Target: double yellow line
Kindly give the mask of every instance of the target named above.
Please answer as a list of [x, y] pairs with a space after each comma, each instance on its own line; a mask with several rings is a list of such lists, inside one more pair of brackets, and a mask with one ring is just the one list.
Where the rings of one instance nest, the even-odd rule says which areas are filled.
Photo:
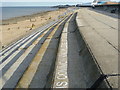
[[[49, 27], [47, 31], [49, 31], [51, 29], [53, 28], [51, 27], [55, 27], [53, 26], [57, 25], [54, 29], [49, 35], [39, 50], [36, 55], [27, 69], [18, 83], [16, 87], [17, 88], [29, 88], [30, 85], [34, 76], [37, 71], [37, 69], [46, 51], [48, 46], [49, 46], [49, 44], [53, 36], [58, 29], [59, 26], [65, 21], [67, 17], [65, 19], [58, 24], [58, 23], [50, 27], [50, 29]], [[44, 35], [45, 34], [41, 35], [44, 36]]]

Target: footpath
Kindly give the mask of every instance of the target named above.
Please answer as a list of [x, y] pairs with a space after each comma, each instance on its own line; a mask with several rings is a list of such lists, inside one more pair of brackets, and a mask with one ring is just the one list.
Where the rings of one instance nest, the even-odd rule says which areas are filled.
[[118, 82], [118, 76], [115, 75], [118, 74], [119, 74], [118, 69], [118, 64], [119, 48], [118, 48], [120, 44], [118, 42], [118, 32], [119, 34], [118, 25], [118, 19], [110, 17], [110, 16], [105, 15], [101, 13], [101, 14], [94, 11], [90, 10], [87, 8], [82, 8], [78, 10], [78, 14], [76, 18], [76, 20], [79, 30], [90, 50], [92, 55], [94, 56], [96, 63], [101, 70], [102, 74], [109, 75], [107, 74], [114, 75], [116, 76], [111, 76], [107, 77], [107, 79], [110, 84], [113, 88], [117, 88], [119, 87]]

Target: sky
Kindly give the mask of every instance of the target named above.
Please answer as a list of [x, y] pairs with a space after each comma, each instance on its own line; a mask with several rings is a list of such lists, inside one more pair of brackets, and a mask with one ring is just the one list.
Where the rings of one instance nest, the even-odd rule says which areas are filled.
[[59, 2], [57, 1], [64, 2], [85, 2], [94, 1], [92, 0], [0, 0], [0, 1], [5, 2]]
[[[51, 6], [60, 5], [64, 5], [69, 4], [70, 5], [74, 5], [82, 3], [92, 2], [94, 0], [59, 0], [61, 2], [58, 2], [58, 0], [4, 0], [0, 0], [1, 3], [2, 1], [2, 6]], [[110, 0], [113, 1], [120, 1], [120, 0]]]

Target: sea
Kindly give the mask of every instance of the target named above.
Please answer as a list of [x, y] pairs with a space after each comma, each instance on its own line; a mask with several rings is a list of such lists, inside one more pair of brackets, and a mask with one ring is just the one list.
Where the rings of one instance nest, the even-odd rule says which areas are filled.
[[57, 10], [59, 8], [47, 7], [0, 7], [1, 10], [0, 14], [1, 12], [0, 17], [3, 17], [1, 18], [0, 19], [4, 20], [9, 19], [15, 17], [23, 16], [28, 15], [34, 14], [42, 12], [49, 11]]

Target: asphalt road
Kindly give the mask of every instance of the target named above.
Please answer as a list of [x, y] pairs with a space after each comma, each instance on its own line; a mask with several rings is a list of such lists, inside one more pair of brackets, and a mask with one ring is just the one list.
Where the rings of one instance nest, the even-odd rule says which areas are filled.
[[[34, 32], [18, 41], [7, 47], [1, 52], [0, 73], [0, 87], [3, 88], [45, 88], [43, 89], [50, 88], [90, 88], [94, 84], [101, 74], [118, 74], [118, 52], [119, 54], [118, 45], [118, 24], [117, 19], [108, 16], [86, 9], [81, 9], [76, 11], [75, 9], [68, 9], [68, 11], [60, 16], [64, 16], [64, 18], [59, 19], [47, 25], [40, 28]], [[115, 78], [109, 78], [104, 80], [99, 86], [99, 88], [106, 88], [106, 90], [111, 86], [114, 87], [118, 87], [118, 81], [117, 83], [118, 78], [114, 77]]]
[[[64, 27], [65, 22], [68, 20], [71, 15], [69, 15], [73, 12], [72, 9], [70, 9], [66, 12], [67, 13], [62, 15], [55, 21], [51, 22], [48, 24], [44, 26], [39, 28], [30, 34], [31, 35], [26, 36], [18, 41], [15, 42], [1, 51], [0, 61], [0, 87], [3, 88], [16, 88], [14, 87], [21, 88], [43, 88], [48, 86], [52, 84], [50, 84], [48, 85], [46, 80], [48, 79], [49, 81], [49, 72], [51, 72], [51, 68], [54, 66], [53, 64], [55, 61], [58, 46], [61, 34]], [[61, 16], [63, 17], [65, 18], [61, 18]], [[33, 72], [32, 73], [32, 74], [29, 73]]]

